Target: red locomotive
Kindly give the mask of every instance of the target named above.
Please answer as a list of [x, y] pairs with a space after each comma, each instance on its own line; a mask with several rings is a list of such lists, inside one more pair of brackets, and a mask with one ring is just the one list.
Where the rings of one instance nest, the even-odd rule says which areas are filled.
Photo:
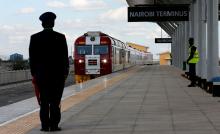
[[93, 78], [104, 75], [133, 66], [137, 64], [144, 64], [144, 60], [148, 57], [149, 53], [139, 51], [127, 45], [121, 41], [101, 32], [88, 32], [83, 35], [77, 38], [75, 42], [74, 53], [75, 80], [77, 84], [78, 83]]

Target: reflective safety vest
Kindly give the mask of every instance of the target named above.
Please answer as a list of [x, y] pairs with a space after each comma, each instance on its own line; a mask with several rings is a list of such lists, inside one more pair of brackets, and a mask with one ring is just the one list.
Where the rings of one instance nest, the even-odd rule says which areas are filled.
[[[199, 62], [199, 53], [197, 49], [196, 48], [195, 54], [194, 52], [193, 58], [189, 60], [189, 63], [194, 63], [195, 64]], [[190, 57], [192, 47], [190, 47], [189, 50], [189, 55]]]

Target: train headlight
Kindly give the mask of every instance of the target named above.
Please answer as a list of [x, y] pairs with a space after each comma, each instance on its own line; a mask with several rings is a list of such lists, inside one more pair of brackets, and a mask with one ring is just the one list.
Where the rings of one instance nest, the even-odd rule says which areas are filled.
[[82, 61], [80, 58], [79, 63], [83, 63], [83, 59]]
[[107, 59], [103, 59], [102, 61], [103, 63], [107, 63]]

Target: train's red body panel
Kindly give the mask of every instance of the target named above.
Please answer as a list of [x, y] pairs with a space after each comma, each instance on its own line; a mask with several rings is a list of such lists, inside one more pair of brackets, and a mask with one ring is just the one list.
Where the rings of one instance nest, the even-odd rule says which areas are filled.
[[124, 43], [123, 42], [112, 37], [106, 34], [99, 32], [88, 32], [76, 39], [75, 43], [74, 52], [74, 63], [75, 69], [76, 83], [81, 82], [91, 78], [100, 76], [112, 73], [112, 72], [124, 69], [139, 63], [146, 57], [146, 53], [144, 53], [129, 47]]

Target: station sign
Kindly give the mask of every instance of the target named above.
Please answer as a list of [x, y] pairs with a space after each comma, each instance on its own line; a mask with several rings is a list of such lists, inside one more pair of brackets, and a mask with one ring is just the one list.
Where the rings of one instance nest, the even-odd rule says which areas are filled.
[[155, 38], [155, 43], [172, 43], [172, 38]]
[[185, 5], [176, 4], [178, 5], [171, 4], [173, 5], [147, 5], [135, 7], [128, 7], [128, 22], [139, 22], [156, 21], [189, 21], [189, 5]]

